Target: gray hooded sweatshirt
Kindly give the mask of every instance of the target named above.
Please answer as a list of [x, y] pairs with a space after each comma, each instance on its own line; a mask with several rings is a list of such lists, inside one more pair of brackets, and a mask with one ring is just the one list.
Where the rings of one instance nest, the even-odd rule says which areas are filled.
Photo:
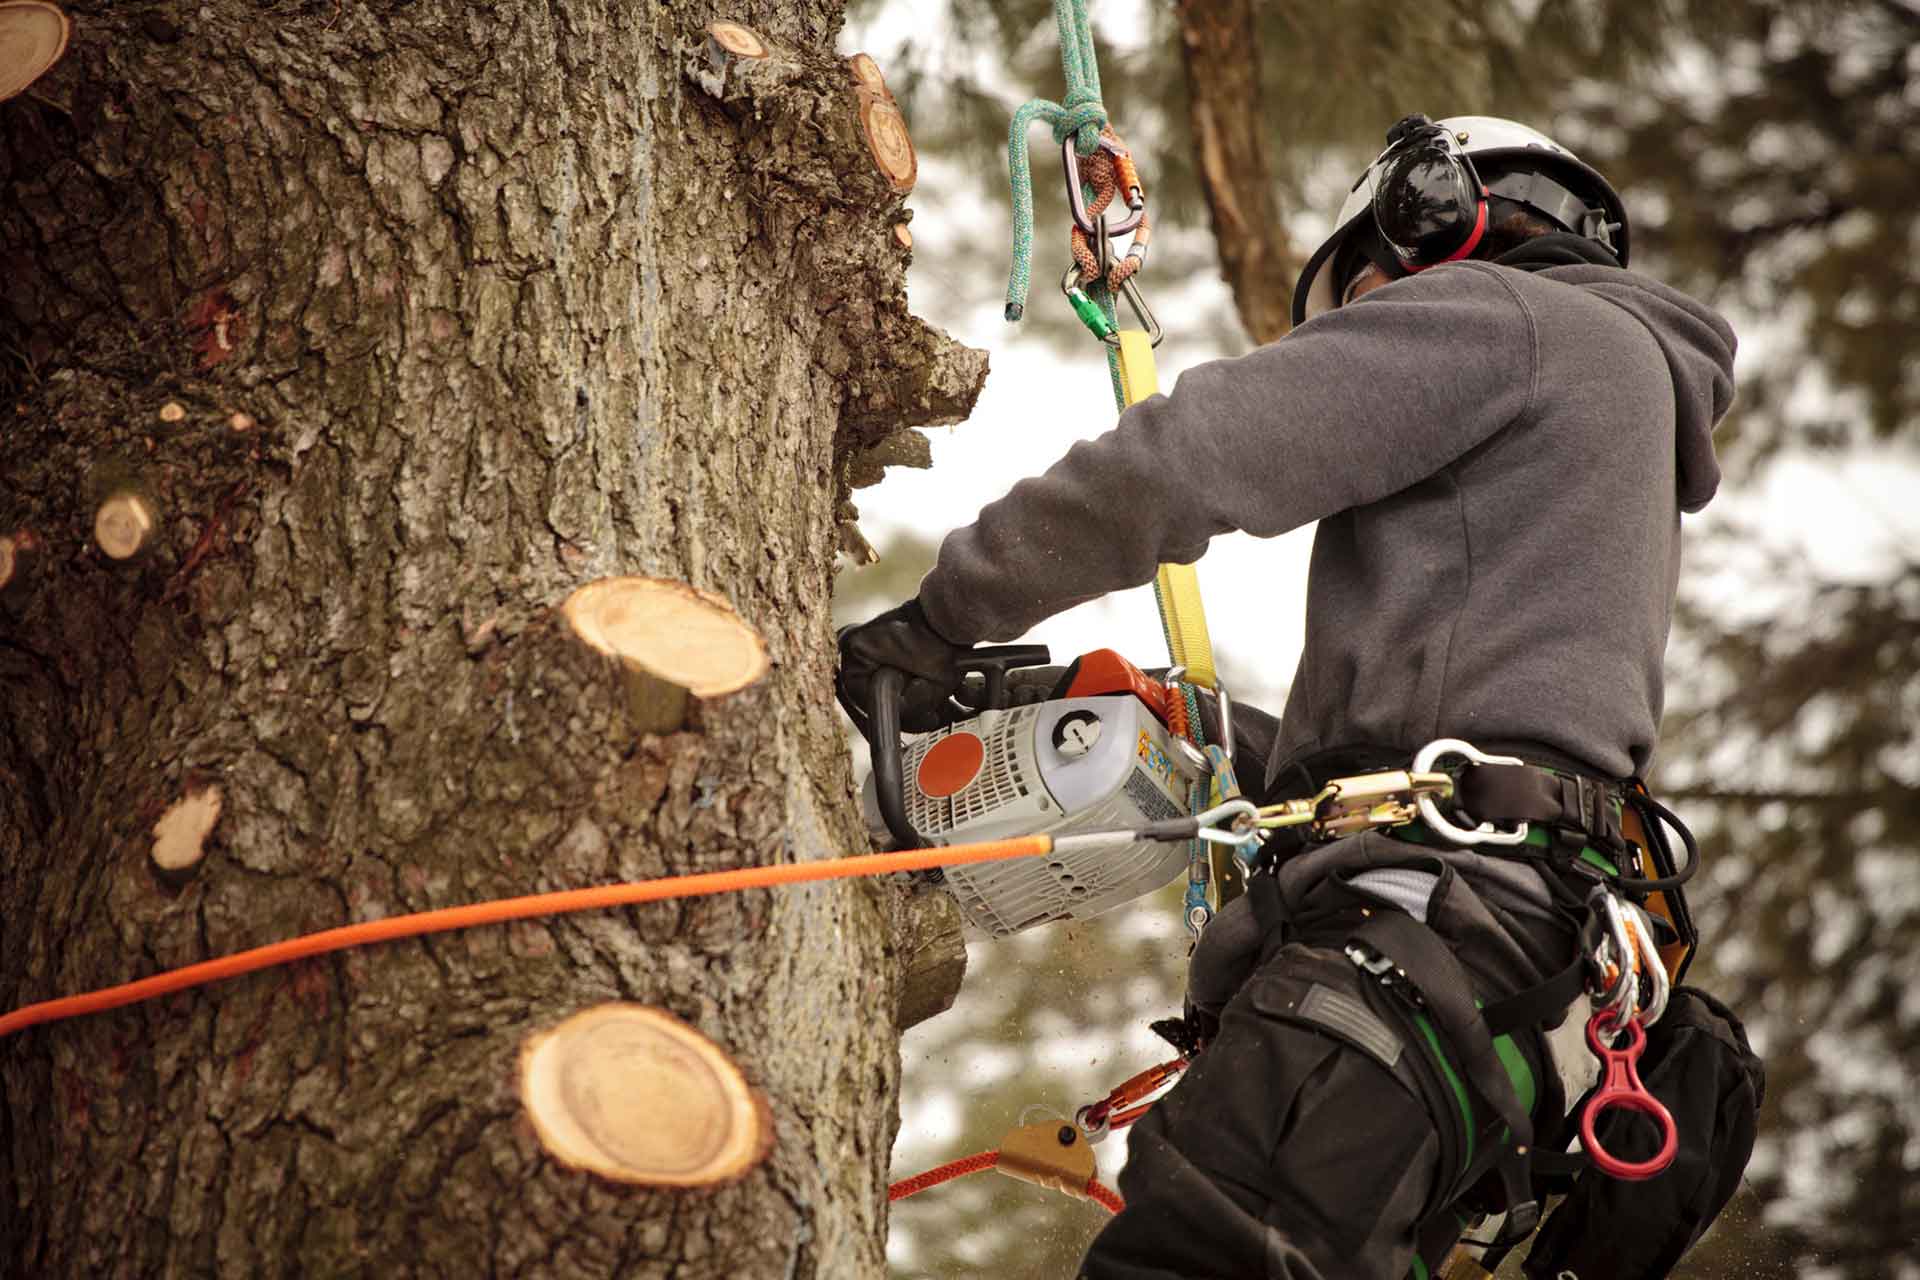
[[1046, 617], [1101, 594], [1151, 581], [1159, 562], [1193, 562], [1214, 535], [1236, 529], [1266, 538], [1318, 520], [1308, 587], [1305, 645], [1282, 718], [1272, 763], [1335, 747], [1373, 745], [1412, 750], [1437, 737], [1544, 745], [1608, 777], [1646, 770], [1663, 706], [1662, 667], [1680, 561], [1680, 515], [1705, 506], [1720, 479], [1710, 434], [1731, 403], [1734, 333], [1714, 310], [1626, 269], [1575, 264], [1533, 272], [1466, 260], [1386, 285], [1242, 357], [1206, 363], [1181, 375], [1173, 391], [1128, 408], [1112, 431], [1076, 446], [1042, 475], [1023, 481], [945, 541], [919, 595], [932, 625], [956, 644], [1012, 639]]

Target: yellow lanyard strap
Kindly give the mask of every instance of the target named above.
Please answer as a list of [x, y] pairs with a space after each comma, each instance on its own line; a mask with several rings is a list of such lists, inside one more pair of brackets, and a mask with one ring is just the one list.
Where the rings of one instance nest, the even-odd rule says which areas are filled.
[[[1155, 593], [1173, 664], [1186, 666], [1185, 681], [1211, 689], [1216, 683], [1214, 660], [1196, 572], [1192, 565], [1162, 564], [1155, 578]], [[1150, 335], [1138, 329], [1121, 329], [1117, 335], [1119, 342], [1118, 365], [1125, 404], [1129, 406], [1159, 392]]]

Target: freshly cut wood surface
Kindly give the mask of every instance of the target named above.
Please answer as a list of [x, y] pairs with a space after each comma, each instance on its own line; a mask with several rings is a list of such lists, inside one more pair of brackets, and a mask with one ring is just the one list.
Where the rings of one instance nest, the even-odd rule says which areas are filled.
[[70, 32], [69, 20], [58, 6], [41, 0], [0, 0], [0, 102], [12, 97], [23, 91], [56, 63], [65, 52]]
[[28, 549], [21, 540], [12, 535], [0, 536], [0, 588], [5, 588], [13, 584], [17, 576], [21, 576]]
[[858, 85], [884, 96], [889, 101], [893, 100], [890, 90], [886, 86], [883, 75], [875, 59], [866, 53], [860, 51], [847, 59], [849, 68]]
[[155, 840], [150, 854], [155, 868], [164, 876], [175, 878], [189, 874], [204, 857], [206, 839], [217, 822], [222, 809], [222, 794], [218, 785], [208, 785], [189, 791], [167, 809], [152, 829]]
[[902, 193], [911, 191], [917, 180], [917, 158], [907, 125], [877, 63], [869, 54], [858, 53], [846, 60], [853, 79], [863, 130], [877, 166], [895, 190]]
[[748, 686], [764, 675], [770, 664], [762, 638], [720, 597], [676, 581], [632, 576], [598, 580], [576, 590], [563, 605], [564, 615], [582, 640], [605, 653], [625, 659], [647, 673], [680, 686], [700, 697], [716, 697]]
[[610, 1003], [581, 1011], [550, 1031], [529, 1038], [521, 1050], [521, 1099], [543, 1145], [560, 1162], [629, 1184], [689, 1187], [714, 1185], [737, 1179], [762, 1161], [772, 1146], [773, 1126], [765, 1101], [720, 1047], [668, 1012], [639, 1004]]
[[135, 493], [121, 492], [110, 496], [97, 508], [94, 525], [95, 540], [103, 552], [112, 559], [128, 560], [142, 550], [155, 526], [157, 517], [152, 505], [143, 497]]
[[707, 30], [715, 42], [727, 52], [736, 56], [755, 59], [768, 57], [768, 49], [758, 34], [750, 28], [732, 22], [716, 21], [709, 23]]

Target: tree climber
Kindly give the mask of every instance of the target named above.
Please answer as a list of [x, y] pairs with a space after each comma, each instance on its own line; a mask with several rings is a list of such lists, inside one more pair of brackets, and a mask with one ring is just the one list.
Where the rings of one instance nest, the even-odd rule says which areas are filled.
[[[1305, 645], [1265, 768], [1265, 799], [1310, 793], [1331, 777], [1402, 767], [1423, 743], [1453, 736], [1523, 760], [1579, 798], [1542, 846], [1458, 847], [1419, 829], [1268, 848], [1263, 870], [1201, 936], [1188, 973], [1188, 1027], [1200, 1050], [1182, 1082], [1136, 1126], [1120, 1184], [1127, 1206], [1092, 1244], [1081, 1273], [1090, 1280], [1166, 1277], [1401, 1277], [1420, 1272], [1459, 1230], [1452, 1208], [1477, 1187], [1493, 1206], [1536, 1218], [1507, 1088], [1526, 1075], [1542, 1140], [1558, 1132], [1579, 1088], [1541, 1027], [1573, 1025], [1564, 997], [1512, 1041], [1521, 1061], [1490, 1082], [1442, 1006], [1508, 1003], [1581, 962], [1580, 899], [1619, 840], [1620, 790], [1649, 767], [1662, 706], [1662, 663], [1677, 587], [1682, 513], [1701, 510], [1719, 484], [1711, 432], [1730, 406], [1735, 334], [1704, 304], [1627, 269], [1629, 218], [1609, 182], [1548, 137], [1509, 120], [1412, 116], [1396, 124], [1296, 284], [1293, 333], [1242, 357], [1203, 364], [998, 500], [945, 540], [915, 599], [841, 635], [842, 692], [861, 706], [876, 666], [908, 671], [902, 724], [923, 731], [948, 719], [957, 655], [977, 642], [1013, 639], [1044, 618], [1097, 595], [1151, 581], [1158, 563], [1195, 561], [1214, 535], [1236, 529], [1266, 538], [1318, 520], [1308, 585]], [[1394, 964], [1354, 940], [1378, 934]]]

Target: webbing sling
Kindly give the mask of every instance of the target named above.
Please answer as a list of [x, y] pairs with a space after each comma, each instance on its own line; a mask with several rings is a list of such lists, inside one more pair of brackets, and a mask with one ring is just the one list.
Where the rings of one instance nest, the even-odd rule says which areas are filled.
[[[1172, 663], [1186, 667], [1185, 681], [1211, 689], [1216, 683], [1214, 660], [1195, 568], [1191, 565], [1161, 564], [1155, 578], [1155, 594]], [[1122, 410], [1158, 392], [1157, 375], [1149, 334], [1139, 329], [1121, 329], [1117, 335], [1120, 344], [1117, 358]]]

